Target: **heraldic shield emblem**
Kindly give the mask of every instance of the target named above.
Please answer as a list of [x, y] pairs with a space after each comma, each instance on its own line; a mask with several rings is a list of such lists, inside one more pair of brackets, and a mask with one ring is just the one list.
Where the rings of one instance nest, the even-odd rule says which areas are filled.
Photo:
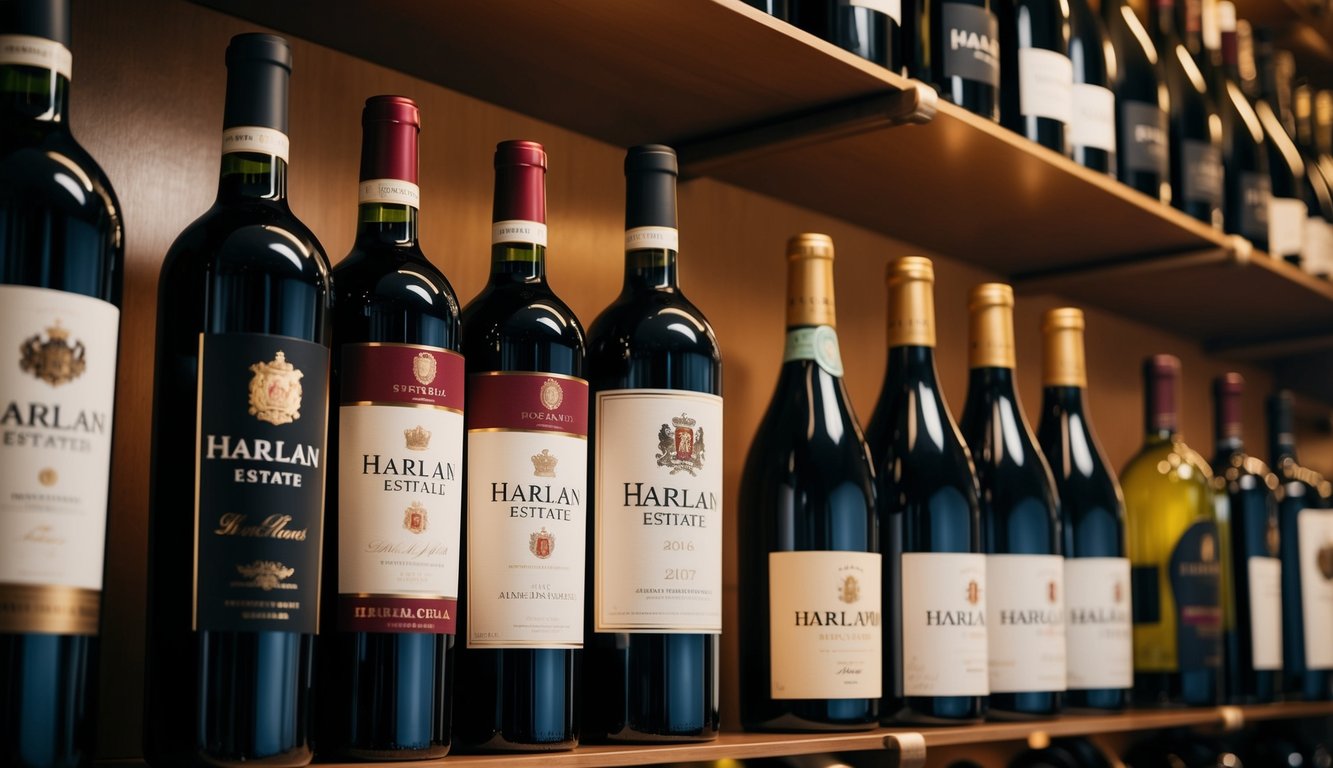
[[413, 373], [416, 380], [423, 385], [429, 385], [435, 380], [438, 370], [438, 363], [434, 355], [424, 351], [417, 354], [413, 359]]
[[414, 502], [405, 511], [403, 527], [410, 532], [414, 534], [421, 534], [426, 530], [427, 524], [427, 509], [419, 502]]
[[249, 387], [249, 414], [262, 421], [277, 425], [288, 424], [300, 418], [302, 391], [300, 380], [304, 374], [286, 361], [284, 352], [278, 351], [273, 361], [256, 363], [250, 366], [250, 371], [254, 374]]
[[20, 345], [21, 356], [20, 369], [53, 386], [58, 386], [75, 380], [86, 371], [85, 348], [82, 342], [70, 343], [69, 332], [57, 322], [54, 326], [47, 328], [45, 341], [40, 334], [32, 335]]
[[840, 582], [838, 597], [840, 601], [850, 604], [857, 602], [860, 598], [860, 587], [858, 581], [854, 576], [848, 575]]
[[681, 417], [672, 418], [671, 425], [662, 424], [658, 436], [659, 443], [656, 458], [658, 466], [669, 468], [672, 475], [683, 471], [692, 476], [697, 476], [697, 472], [702, 469], [705, 449], [703, 427], [695, 428], [696, 420], [683, 413]]
[[533, 532], [530, 536], [529, 548], [531, 553], [540, 559], [546, 559], [550, 557], [553, 552], [555, 540], [554, 535], [543, 526], [539, 532]]

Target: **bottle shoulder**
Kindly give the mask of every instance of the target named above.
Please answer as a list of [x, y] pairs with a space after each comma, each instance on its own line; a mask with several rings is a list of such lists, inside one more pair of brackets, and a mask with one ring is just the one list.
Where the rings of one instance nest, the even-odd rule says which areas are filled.
[[119, 200], [106, 174], [93, 157], [67, 131], [51, 131], [33, 140], [9, 144], [0, 156], [0, 207], [46, 207], [115, 230], [118, 240], [123, 221]]
[[626, 291], [600, 313], [587, 328], [589, 359], [605, 356], [615, 359], [629, 354], [636, 355], [670, 353], [684, 353], [702, 355], [721, 364], [721, 355], [715, 332], [705, 316], [679, 291], [648, 290], [644, 291]]
[[464, 348], [474, 345], [488, 346], [507, 340], [521, 340], [542, 342], [583, 349], [585, 341], [584, 329], [571, 309], [543, 282], [492, 283], [464, 306], [461, 315]]
[[238, 203], [216, 203], [182, 231], [168, 250], [163, 267], [163, 277], [178, 269], [201, 270], [212, 274], [262, 272], [277, 277], [329, 284], [331, 269], [325, 250], [313, 233], [283, 205], [262, 201]]
[[337, 303], [359, 309], [377, 305], [390, 306], [411, 314], [458, 320], [461, 313], [456, 293], [445, 275], [416, 248], [387, 247], [383, 248], [355, 248], [332, 269]]
[[1127, 488], [1150, 482], [1185, 483], [1209, 488], [1212, 480], [1212, 470], [1199, 454], [1179, 440], [1148, 441], [1127, 464], [1121, 475], [1121, 482]]

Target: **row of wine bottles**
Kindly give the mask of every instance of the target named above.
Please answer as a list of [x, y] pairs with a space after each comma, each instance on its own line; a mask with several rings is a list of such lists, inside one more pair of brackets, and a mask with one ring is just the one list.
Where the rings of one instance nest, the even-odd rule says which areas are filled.
[[1306, 83], [1293, 88], [1294, 68], [1292, 54], [1275, 48], [1271, 29], [1252, 31], [1229, 0], [1153, 0], [1147, 29], [1126, 0], [1102, 0], [1100, 19], [1083, 0], [752, 0], [752, 4], [890, 69], [933, 85], [941, 96], [1152, 197], [1323, 277], [1333, 269], [1333, 92], [1316, 92]]
[[1211, 466], [1179, 440], [1178, 427], [1180, 364], [1174, 356], [1158, 355], [1145, 362], [1145, 446], [1125, 469], [1123, 494], [1098, 445], [1084, 406], [1083, 314], [1073, 307], [1051, 310], [1044, 318], [1043, 400], [1037, 436], [1033, 435], [1014, 388], [1013, 292], [1006, 284], [982, 284], [970, 293], [969, 389], [959, 430], [941, 395], [934, 364], [933, 268], [924, 257], [904, 257], [888, 267], [889, 363], [879, 399], [864, 436], [843, 388], [833, 309], [832, 244], [826, 236], [805, 234], [789, 242], [788, 338], [777, 390], [752, 445], [740, 488], [741, 594], [759, 596], [740, 605], [742, 719], [747, 728], [870, 728], [882, 722], [921, 724], [1058, 713], [1063, 706], [1119, 710], [1133, 697], [1139, 704], [1271, 702], [1284, 692], [1307, 698], [1329, 699], [1333, 651], [1333, 569], [1325, 567], [1333, 536], [1327, 482], [1294, 464], [1289, 396], [1275, 396], [1269, 417], [1276, 474], [1245, 452], [1240, 432], [1243, 379], [1233, 372], [1216, 381], [1217, 449]]

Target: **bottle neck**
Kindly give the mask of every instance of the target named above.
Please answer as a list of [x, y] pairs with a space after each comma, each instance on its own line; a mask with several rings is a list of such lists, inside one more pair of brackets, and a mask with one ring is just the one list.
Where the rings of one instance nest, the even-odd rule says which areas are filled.
[[545, 281], [545, 256], [546, 248], [545, 244], [516, 242], [501, 242], [492, 245], [492, 259], [490, 279], [492, 283], [524, 282], [529, 283]]
[[278, 156], [249, 152], [229, 152], [222, 156], [218, 196], [219, 203], [228, 203], [263, 200], [273, 202], [285, 202], [287, 193], [287, 162]]
[[1042, 396], [1043, 412], [1048, 412], [1056, 408], [1063, 413], [1081, 416], [1084, 412], [1084, 387], [1061, 384], [1047, 384], [1043, 387]]
[[678, 289], [677, 251], [669, 249], [635, 249], [625, 253], [624, 289], [628, 291], [673, 291]]
[[50, 130], [58, 126], [64, 127], [68, 125], [69, 79], [53, 70], [17, 65], [0, 65], [0, 103], [5, 105], [5, 123], [11, 128]]
[[1221, 53], [1222, 71], [1225, 77], [1244, 89], [1245, 81], [1240, 68], [1239, 45], [1235, 31], [1223, 31]]
[[891, 346], [888, 351], [888, 363], [886, 371], [886, 380], [897, 383], [904, 382], [913, 382], [924, 385], [930, 389], [938, 389], [937, 382], [938, 377], [935, 360], [935, 350], [933, 346], [917, 345]]
[[1006, 398], [1012, 401], [1015, 397], [1014, 382], [1014, 372], [1012, 368], [987, 366], [971, 368], [969, 372], [968, 399], [974, 399], [978, 397], [984, 397], [988, 400], [994, 398]]
[[1174, 3], [1153, 2], [1150, 15], [1153, 22], [1150, 26], [1152, 39], [1156, 47], [1159, 58], [1175, 54], [1169, 48], [1179, 43], [1179, 35], [1176, 27]]
[[360, 245], [368, 245], [410, 247], [416, 245], [419, 211], [412, 205], [383, 203], [361, 203], [358, 208], [358, 224], [356, 234], [356, 242]]

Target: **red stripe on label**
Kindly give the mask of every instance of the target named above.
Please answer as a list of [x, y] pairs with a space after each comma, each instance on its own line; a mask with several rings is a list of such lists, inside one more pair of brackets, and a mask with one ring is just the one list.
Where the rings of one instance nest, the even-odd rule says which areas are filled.
[[468, 429], [512, 429], [559, 432], [587, 436], [589, 406], [587, 382], [581, 379], [538, 373], [492, 375], [482, 374], [469, 377]]
[[339, 629], [346, 632], [409, 633], [455, 634], [457, 600], [440, 598], [412, 598], [381, 596], [339, 595]]
[[420, 346], [350, 344], [343, 347], [341, 396], [343, 404], [363, 402], [416, 404], [463, 410], [464, 405], [464, 361], [461, 355], [444, 349]]

